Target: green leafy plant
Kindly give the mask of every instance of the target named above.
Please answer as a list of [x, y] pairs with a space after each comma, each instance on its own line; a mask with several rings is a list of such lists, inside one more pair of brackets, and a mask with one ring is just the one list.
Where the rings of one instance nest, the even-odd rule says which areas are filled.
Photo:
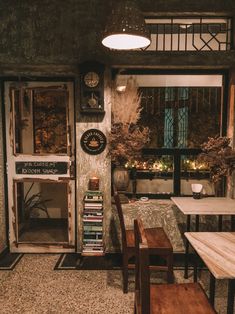
[[24, 215], [26, 220], [29, 219], [32, 213], [36, 209], [42, 210], [47, 216], [47, 218], [50, 218], [47, 207], [47, 203], [51, 201], [51, 199], [43, 199], [42, 196], [41, 192], [36, 193], [29, 196], [30, 192], [32, 189], [34, 185], [34, 181], [30, 186], [25, 196], [23, 201]]

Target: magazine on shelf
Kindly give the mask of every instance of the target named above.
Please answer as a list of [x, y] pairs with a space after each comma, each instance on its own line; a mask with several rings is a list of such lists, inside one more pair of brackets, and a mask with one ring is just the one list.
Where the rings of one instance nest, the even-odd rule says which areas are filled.
[[90, 244], [95, 243], [101, 243], [102, 245], [103, 240], [101, 239], [83, 239], [83, 243], [92, 243]]
[[103, 196], [103, 193], [101, 191], [97, 191], [93, 190], [95, 191], [91, 190], [89, 190], [85, 192], [85, 197], [90, 196]]
[[94, 252], [99, 251], [100, 252], [104, 252], [104, 251], [103, 247], [87, 247], [89, 248], [84, 247], [83, 250], [85, 252]]
[[92, 247], [97, 247], [95, 248], [100, 247], [101, 247], [102, 249], [103, 245], [102, 243], [83, 243], [83, 247], [87, 247], [91, 248]]
[[95, 212], [89, 211], [90, 212], [84, 211], [83, 217], [99, 217], [103, 218], [103, 212], [102, 211], [98, 212], [94, 211]]
[[84, 200], [87, 202], [97, 202], [95, 201], [99, 202], [102, 202], [103, 200], [103, 196], [100, 195], [96, 196], [94, 196], [88, 195], [84, 197]]
[[102, 226], [97, 226], [85, 225], [84, 227], [84, 231], [102, 231]]
[[84, 203], [85, 207], [98, 208], [102, 208], [103, 207], [103, 203], [101, 201], [100, 203], [94, 202], [86, 202]]
[[83, 222], [87, 223], [85, 222], [92, 222], [90, 223], [95, 222], [101, 222], [102, 224], [102, 218], [96, 218], [91, 217], [87, 218], [83, 218]]
[[83, 240], [94, 240], [92, 241], [96, 240], [94, 241], [98, 240], [102, 240], [103, 234], [98, 234], [95, 232], [88, 232], [90, 233], [85, 235], [84, 233], [84, 237]]

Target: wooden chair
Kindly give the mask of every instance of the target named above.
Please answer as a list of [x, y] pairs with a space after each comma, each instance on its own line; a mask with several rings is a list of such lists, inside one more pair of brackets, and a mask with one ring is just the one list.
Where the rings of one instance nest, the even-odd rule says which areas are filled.
[[[161, 257], [166, 260], [166, 266], [149, 266], [154, 269], [157, 270], [167, 271], [167, 280], [170, 284], [174, 281], [173, 270], [173, 249], [171, 244], [166, 234], [162, 228], [147, 228], [145, 230], [151, 255], [156, 255]], [[123, 213], [119, 196], [117, 191], [115, 191], [114, 196], [115, 204], [117, 209], [120, 222], [122, 243], [122, 262], [123, 284], [123, 292], [126, 293], [128, 292], [128, 269], [134, 268], [136, 264], [130, 264], [129, 262], [132, 257], [135, 257], [135, 245], [134, 230], [126, 230], [125, 226]]]
[[135, 314], [180, 314], [184, 313], [191, 314], [214, 314], [216, 313], [210, 304], [206, 295], [201, 287], [198, 283], [174, 284], [150, 284], [149, 263], [149, 254], [150, 250], [148, 244], [147, 236], [141, 220], [139, 219], [134, 221], [136, 256], [135, 281]]

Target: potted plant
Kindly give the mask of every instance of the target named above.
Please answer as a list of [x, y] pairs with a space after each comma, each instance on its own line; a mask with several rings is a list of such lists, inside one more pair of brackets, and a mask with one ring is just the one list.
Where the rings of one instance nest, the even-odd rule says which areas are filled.
[[51, 201], [51, 199], [43, 199], [41, 192], [30, 194], [31, 191], [34, 185], [34, 181], [30, 186], [23, 200], [24, 219], [25, 229], [29, 229], [30, 225], [30, 218], [39, 216], [39, 214], [37, 210], [44, 212], [46, 214], [47, 218], [50, 218], [47, 207], [47, 203]]
[[215, 196], [222, 196], [223, 194], [222, 184], [223, 180], [222, 179], [230, 175], [234, 169], [235, 165], [235, 152], [230, 145], [231, 139], [226, 136], [222, 137], [216, 136], [218, 137], [209, 137], [207, 142], [201, 144], [202, 152], [198, 157], [198, 162], [203, 162], [207, 165], [210, 170], [211, 181], [214, 183], [215, 191]]
[[141, 157], [141, 150], [149, 140], [149, 127], [142, 127], [139, 123], [141, 111], [141, 99], [136, 82], [132, 77], [127, 82], [125, 91], [120, 92], [115, 87], [113, 91], [112, 114], [112, 124], [110, 133], [108, 137], [108, 142], [109, 152], [114, 170], [113, 173], [113, 179], [115, 187], [119, 190], [126, 190], [129, 180], [129, 176], [127, 163], [131, 163], [137, 160]]

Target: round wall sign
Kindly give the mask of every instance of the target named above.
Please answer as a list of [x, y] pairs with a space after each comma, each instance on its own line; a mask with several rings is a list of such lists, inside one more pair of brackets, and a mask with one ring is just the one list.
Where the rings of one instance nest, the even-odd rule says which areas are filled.
[[82, 149], [87, 153], [93, 155], [99, 154], [103, 152], [106, 146], [107, 141], [105, 136], [104, 133], [97, 129], [90, 129], [86, 131], [85, 131], [82, 136], [80, 141]]

